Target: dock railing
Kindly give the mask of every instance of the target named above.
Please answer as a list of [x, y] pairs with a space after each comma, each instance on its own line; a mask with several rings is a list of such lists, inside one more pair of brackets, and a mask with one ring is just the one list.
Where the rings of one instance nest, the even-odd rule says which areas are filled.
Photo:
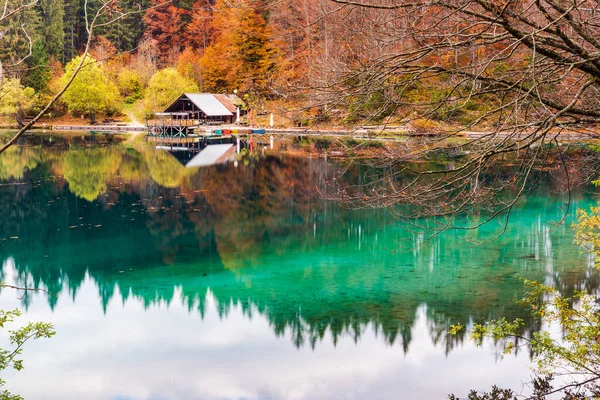
[[158, 118], [148, 119], [146, 123], [148, 130], [148, 135], [153, 136], [161, 136], [180, 137], [187, 136], [191, 127], [198, 126], [200, 122], [195, 119], [173, 118]]

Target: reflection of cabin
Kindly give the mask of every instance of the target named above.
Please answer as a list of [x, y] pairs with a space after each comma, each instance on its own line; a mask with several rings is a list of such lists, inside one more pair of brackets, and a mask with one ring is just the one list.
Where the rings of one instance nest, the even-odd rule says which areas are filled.
[[210, 125], [227, 124], [236, 122], [240, 108], [245, 108], [245, 105], [237, 95], [198, 93], [184, 93], [172, 103], [162, 112], [155, 113], [153, 119], [147, 121], [149, 135], [158, 136], [172, 136], [177, 137], [186, 136], [202, 125]]

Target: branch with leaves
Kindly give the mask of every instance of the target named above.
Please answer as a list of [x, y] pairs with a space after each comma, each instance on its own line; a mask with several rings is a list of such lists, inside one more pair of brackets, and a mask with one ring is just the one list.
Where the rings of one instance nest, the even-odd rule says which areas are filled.
[[[9, 368], [13, 368], [18, 371], [22, 370], [24, 367], [21, 357], [23, 348], [28, 341], [44, 338], [50, 338], [55, 335], [55, 331], [51, 323], [39, 322], [31, 322], [21, 328], [8, 331], [10, 348], [8, 349], [0, 349], [0, 371]], [[16, 309], [7, 311], [0, 310], [0, 330], [5, 328], [6, 325], [12, 323], [16, 318], [21, 316], [21, 312]], [[0, 392], [1, 399], [22, 400], [20, 396], [11, 394], [10, 392], [4, 390]], [[0, 379], [0, 389], [6, 382]]]
[[[580, 400], [600, 397], [600, 304], [598, 296], [584, 291], [577, 291], [571, 296], [564, 296], [556, 289], [535, 281], [523, 280], [528, 290], [521, 303], [530, 309], [532, 316], [550, 326], [558, 326], [559, 335], [553, 335], [547, 329], [533, 333], [529, 338], [521, 333], [523, 320], [508, 321], [504, 319], [474, 324], [471, 331], [471, 339], [480, 346], [485, 338], [489, 338], [496, 342], [504, 342], [504, 354], [511, 354], [524, 346], [531, 351], [537, 376], [533, 381], [532, 394], [523, 397], [537, 400], [550, 398], [559, 392], [564, 400]], [[597, 250], [600, 246], [600, 225], [597, 218], [597, 208], [592, 208], [592, 214], [582, 211], [578, 212], [579, 220], [575, 226], [577, 243], [584, 245], [597, 254]], [[514, 391], [493, 387], [491, 392], [479, 393], [472, 391], [468, 399], [475, 400], [493, 399], [498, 400], [513, 400], [517, 398]], [[459, 324], [451, 327], [449, 334], [456, 335], [466, 328]], [[449, 399], [457, 399], [452, 395]]]

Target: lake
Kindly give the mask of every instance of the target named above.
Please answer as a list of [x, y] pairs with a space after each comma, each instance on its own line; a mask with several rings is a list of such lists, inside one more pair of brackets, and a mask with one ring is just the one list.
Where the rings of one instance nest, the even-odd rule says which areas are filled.
[[449, 231], [421, 246], [425, 233], [401, 223], [385, 210], [350, 210], [320, 199], [316, 190], [327, 191], [329, 179], [344, 168], [342, 161], [273, 156], [199, 169], [189, 169], [169, 153], [149, 149], [140, 144], [91, 145], [84, 140], [66, 145], [14, 147], [0, 157], [0, 260], [5, 283], [45, 289], [49, 292], [24, 293], [4, 288], [0, 294], [3, 309], [23, 309], [19, 324], [40, 320], [54, 323], [56, 337], [26, 344], [24, 371], [3, 371], [6, 388], [29, 399], [442, 399], [451, 393], [465, 397], [469, 389], [487, 389], [493, 384], [520, 390], [531, 375], [528, 350], [502, 358], [501, 345], [488, 342], [477, 348], [465, 335], [454, 337], [446, 334], [450, 324], [470, 324], [489, 318], [525, 318], [527, 332], [541, 328], [516, 301], [524, 294], [519, 276], [552, 284], [567, 294], [576, 289], [597, 290], [600, 277], [588, 256], [573, 243], [574, 208], [595, 205], [594, 194], [577, 191], [564, 224], [557, 225], [565, 209], [566, 197], [548, 181], [516, 206], [505, 235], [475, 247], [473, 241], [491, 236], [500, 226], [494, 222], [474, 231]]

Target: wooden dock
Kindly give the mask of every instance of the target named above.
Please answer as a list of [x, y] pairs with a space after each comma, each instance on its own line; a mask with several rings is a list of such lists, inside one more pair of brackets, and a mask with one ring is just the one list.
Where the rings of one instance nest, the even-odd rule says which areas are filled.
[[62, 125], [58, 126], [47, 127], [48, 129], [64, 131], [84, 131], [107, 132], [143, 132], [148, 129], [144, 126], [139, 126], [117, 125]]

